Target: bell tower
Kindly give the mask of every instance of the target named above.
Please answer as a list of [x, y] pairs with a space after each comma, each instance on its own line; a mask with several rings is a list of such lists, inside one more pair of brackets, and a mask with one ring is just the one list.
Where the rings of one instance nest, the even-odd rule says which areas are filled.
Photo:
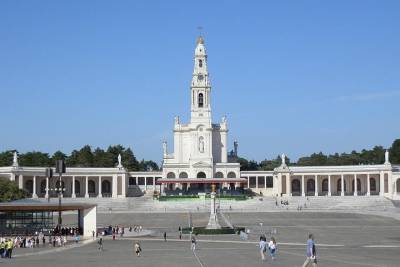
[[207, 56], [203, 38], [201, 35], [197, 38], [194, 59], [194, 68], [192, 80], [191, 85], [191, 124], [201, 124], [207, 127], [211, 127], [211, 87], [209, 78], [209, 74], [207, 68]]

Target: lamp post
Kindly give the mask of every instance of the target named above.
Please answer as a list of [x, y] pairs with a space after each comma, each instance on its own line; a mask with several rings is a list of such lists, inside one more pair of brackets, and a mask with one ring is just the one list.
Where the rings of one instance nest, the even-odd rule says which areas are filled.
[[59, 231], [61, 231], [62, 219], [62, 213], [61, 208], [62, 202], [61, 204], [62, 198], [62, 193], [65, 189], [62, 184], [62, 174], [66, 172], [66, 168], [64, 160], [57, 160], [56, 163], [56, 173], [60, 174], [59, 175], [58, 187], [57, 188], [59, 204], [58, 207], [58, 225], [57, 227]]
[[53, 169], [51, 168], [46, 168], [45, 173], [46, 178], [47, 176], [46, 192], [48, 200], [49, 203], [50, 201], [49, 186], [49, 182], [50, 180], [53, 176]]

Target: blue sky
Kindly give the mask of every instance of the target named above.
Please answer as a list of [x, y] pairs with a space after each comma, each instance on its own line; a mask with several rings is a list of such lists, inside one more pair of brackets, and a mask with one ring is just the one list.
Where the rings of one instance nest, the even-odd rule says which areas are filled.
[[174, 116], [179, 114], [184, 122], [188, 121], [190, 112], [189, 88], [193, 66], [193, 55], [198, 26], [202, 25], [209, 57], [208, 63], [212, 84], [213, 117], [216, 122], [224, 115], [228, 115], [230, 147], [234, 140], [239, 140], [239, 153], [249, 159], [262, 160], [284, 152], [292, 159], [315, 152], [348, 152], [377, 145], [390, 146], [393, 140], [400, 137], [399, 109], [400, 89], [400, 1], [112, 1], [4, 1], [0, 2], [0, 150], [17, 149], [22, 152], [37, 150], [52, 153], [59, 149], [67, 153], [86, 144], [103, 147], [113, 144], [120, 144], [131, 147], [138, 158], [150, 159], [160, 162], [162, 151], [161, 141], [167, 139], [172, 149], [172, 129]]

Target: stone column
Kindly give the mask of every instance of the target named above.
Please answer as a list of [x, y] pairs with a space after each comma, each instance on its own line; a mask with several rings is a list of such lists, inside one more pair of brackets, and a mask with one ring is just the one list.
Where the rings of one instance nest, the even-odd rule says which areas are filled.
[[72, 176], [72, 189], [71, 198], [76, 198], [76, 194], [75, 191], [76, 193], [75, 184], [75, 176]]
[[18, 185], [19, 189], [23, 189], [23, 175], [21, 174], [20, 173], [18, 181]]
[[121, 193], [122, 197], [126, 197], [126, 174], [123, 174], [121, 177], [122, 184], [121, 189]]
[[13, 173], [11, 173], [10, 179], [11, 181], [15, 181], [15, 174]]
[[247, 188], [250, 188], [250, 178], [248, 175], [247, 180]]
[[36, 176], [33, 176], [33, 187], [32, 198], [37, 198], [38, 197], [36, 193]]
[[135, 177], [137, 187], [138, 185], [139, 187], [139, 184], [138, 177]]
[[86, 176], [85, 179], [85, 198], [89, 198], [88, 187], [88, 176]]
[[[147, 191], [147, 177], [143, 177], [144, 179], [145, 192], [146, 191]], [[177, 186], [177, 184], [175, 184], [175, 189]], [[147, 193], [148, 192], [146, 192], [146, 193]]]
[[305, 178], [303, 174], [302, 176], [301, 185], [302, 195], [304, 198], [305, 194]]
[[331, 196], [331, 175], [328, 175], [328, 196]]
[[341, 178], [341, 196], [344, 196], [345, 195], [344, 188], [344, 176], [342, 173]]
[[46, 177], [46, 189], [45, 198], [48, 198], [49, 196], [49, 177]]
[[267, 189], [266, 182], [267, 178], [268, 177], [264, 176], [264, 189]]
[[318, 175], [315, 175], [315, 196], [318, 196]]
[[367, 196], [370, 196], [370, 175], [368, 172], [367, 177]]
[[380, 176], [379, 191], [379, 195], [382, 196], [384, 195], [384, 175], [383, 171], [380, 171]]
[[102, 198], [102, 189], [101, 191], [102, 187], [102, 178], [100, 175], [99, 177], [98, 181], [99, 179], [98, 190], [98, 196], [96, 197], [101, 198]]
[[112, 180], [112, 198], [117, 198], [118, 190], [117, 192], [118, 186], [118, 177], [117, 175], [113, 175]]
[[357, 174], [354, 174], [354, 196], [357, 196], [358, 195], [357, 188]]
[[292, 195], [291, 192], [291, 187], [290, 178], [290, 174], [286, 174], [286, 194], [287, 196], [291, 196]]

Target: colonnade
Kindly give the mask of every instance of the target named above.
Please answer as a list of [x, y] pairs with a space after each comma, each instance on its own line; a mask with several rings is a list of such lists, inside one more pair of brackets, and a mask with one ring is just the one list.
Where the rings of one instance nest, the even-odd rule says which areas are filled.
[[[61, 180], [65, 191], [63, 193], [64, 196], [69, 196], [72, 198], [83, 197], [87, 198], [92, 197], [102, 198], [103, 197], [110, 197], [114, 198], [126, 196], [126, 180], [125, 175], [121, 175], [113, 174], [115, 175], [103, 176], [102, 175], [96, 176], [70, 175], [62, 176]], [[25, 188], [24, 184], [28, 181], [32, 181], [32, 189], [31, 187], [32, 198], [38, 198], [38, 194], [37, 187], [38, 182], [39, 180], [42, 184], [45, 178], [45, 192], [44, 197], [47, 198], [55, 192], [56, 186], [59, 182], [59, 177], [55, 177], [51, 178], [52, 184], [49, 178], [38, 175], [28, 176], [29, 177], [19, 174], [18, 177], [18, 187], [21, 189], [31, 189], [29, 188]], [[84, 182], [84, 194], [81, 194], [81, 182]], [[69, 187], [65, 186], [68, 182]], [[79, 189], [75, 187], [78, 185]], [[96, 190], [96, 184], [97, 186], [97, 193]], [[42, 193], [40, 189], [39, 193]], [[106, 181], [106, 183], [102, 182]]]

